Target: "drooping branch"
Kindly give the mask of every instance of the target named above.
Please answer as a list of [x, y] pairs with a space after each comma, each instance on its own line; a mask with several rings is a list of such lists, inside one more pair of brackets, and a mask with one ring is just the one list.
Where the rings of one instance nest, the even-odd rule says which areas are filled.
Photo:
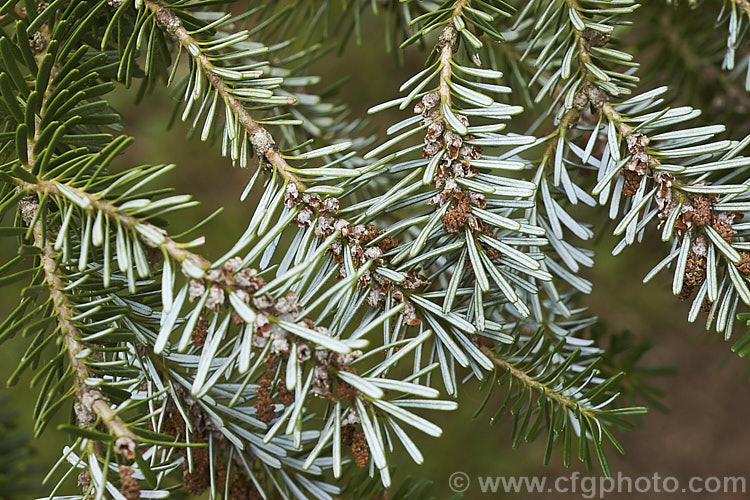
[[240, 101], [228, 90], [224, 81], [221, 77], [212, 71], [213, 65], [207, 56], [198, 49], [198, 44], [185, 28], [182, 22], [176, 14], [168, 8], [150, 0], [146, 0], [145, 4], [156, 16], [157, 24], [165, 30], [190, 53], [203, 74], [211, 85], [225, 101], [234, 114], [246, 132], [256, 154], [262, 157], [278, 171], [280, 175], [296, 186], [300, 192], [304, 192], [307, 186], [290, 170], [290, 166], [282, 156], [276, 143], [268, 130], [255, 120]]
[[[35, 246], [41, 250], [40, 258], [46, 284], [47, 284], [63, 343], [66, 349], [70, 364], [74, 371], [74, 382], [76, 390], [75, 411], [79, 426], [86, 427], [96, 424], [97, 416], [115, 437], [115, 450], [128, 459], [133, 460], [138, 439], [110, 406], [108, 398], [98, 387], [86, 384], [86, 380], [92, 376], [89, 368], [78, 356], [85, 348], [80, 341], [81, 333], [72, 320], [75, 314], [66, 294], [63, 280], [59, 273], [59, 265], [56, 253], [50, 244], [41, 219], [33, 221], [33, 214], [40, 209], [38, 201], [25, 198], [19, 203], [19, 210], [27, 224], [35, 223], [32, 230]], [[27, 168], [32, 171], [37, 160], [33, 149], [40, 136], [39, 118], [35, 117], [32, 138], [27, 144]], [[40, 109], [44, 108], [51, 94], [51, 87], [41, 97]], [[44, 51], [35, 56], [38, 63], [44, 55]], [[51, 75], [60, 69], [56, 66], [52, 68]], [[19, 191], [30, 185], [20, 185]]]
[[137, 438], [110, 406], [107, 398], [98, 387], [86, 384], [86, 380], [92, 376], [88, 367], [78, 356], [85, 348], [79, 340], [81, 333], [72, 320], [75, 314], [65, 293], [65, 285], [59, 274], [59, 268], [56, 253], [43, 232], [41, 220], [33, 227], [34, 244], [43, 251], [40, 256], [45, 281], [48, 286], [61, 335], [68, 354], [69, 361], [74, 370], [74, 382], [76, 389], [76, 402], [75, 409], [79, 425], [86, 426], [94, 424], [97, 416], [116, 438], [115, 449], [128, 459], [134, 459]]

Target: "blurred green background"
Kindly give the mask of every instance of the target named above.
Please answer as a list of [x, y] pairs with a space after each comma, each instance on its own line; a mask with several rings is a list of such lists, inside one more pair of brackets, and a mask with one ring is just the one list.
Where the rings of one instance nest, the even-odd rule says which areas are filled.
[[[641, 280], [664, 250], [657, 240], [634, 246], [616, 258], [609, 255], [614, 241], [605, 237], [596, 244], [597, 265], [586, 274], [595, 283], [595, 293], [581, 300], [613, 330], [630, 329], [640, 339], [651, 338], [656, 346], [645, 358], [648, 366], [677, 366], [677, 375], [655, 381], [666, 393], [664, 400], [671, 413], [667, 415], [653, 410], [642, 419], [642, 429], [618, 436], [628, 452], [620, 457], [613, 448], [609, 456], [613, 472], [631, 476], [675, 476], [685, 482], [692, 476], [744, 476], [750, 479], [747, 422], [750, 406], [747, 362], [729, 353], [729, 345], [715, 334], [704, 332], [701, 324], [686, 324], [687, 306], [673, 298], [665, 277], [643, 286]], [[120, 89], [114, 106], [124, 113], [126, 132], [138, 138], [119, 165], [138, 163], [177, 163], [167, 180], [180, 193], [190, 193], [202, 202], [182, 228], [223, 206], [225, 211], [202, 231], [207, 240], [204, 254], [218, 258], [244, 229], [252, 211], [252, 200], [240, 204], [239, 197], [253, 170], [234, 169], [217, 151], [195, 140], [186, 141], [186, 126], [179, 124], [169, 131], [165, 130], [172, 108], [172, 98], [165, 90], [149, 97], [139, 106], [133, 106], [134, 91]], [[427, 462], [418, 468], [405, 457], [396, 461], [395, 484], [408, 475], [434, 481], [432, 493], [440, 499], [452, 495], [447, 479], [454, 471], [466, 472], [473, 480], [464, 498], [483, 498], [475, 481], [476, 476], [544, 475], [553, 478], [582, 470], [577, 463], [569, 470], [562, 468], [560, 454], [554, 454], [550, 466], [542, 466], [543, 442], [524, 444], [517, 450], [510, 449], [508, 419], [490, 427], [488, 419], [494, 413], [492, 404], [476, 419], [471, 418], [482, 397], [472, 385], [464, 389], [461, 410], [436, 417], [436, 422], [444, 428], [443, 439], [423, 438], [421, 444]], [[339, 57], [332, 53], [314, 66], [314, 72], [330, 82], [351, 70], [351, 80], [343, 89], [339, 98], [352, 108], [353, 116], [362, 116], [368, 107], [396, 96], [398, 87], [422, 62], [425, 55], [417, 50], [408, 53], [406, 65], [400, 68], [383, 48], [382, 24], [371, 18], [363, 26], [363, 45], [350, 47]], [[36, 462], [46, 468], [58, 459], [66, 438], [50, 426], [42, 438], [34, 442]], [[9, 404], [20, 412], [19, 427], [29, 433], [31, 408], [36, 394], [28, 389], [28, 376], [10, 391]], [[17, 338], [0, 347], [3, 357], [10, 361], [0, 364], [0, 378], [5, 380], [24, 348], [24, 339]], [[17, 301], [19, 287], [0, 289], [0, 317], [4, 317]], [[581, 498], [581, 493], [517, 494], [494, 494], [495, 498]], [[399, 118], [396, 112], [374, 116], [371, 127], [381, 131]], [[0, 241], [0, 263], [14, 255], [13, 241]], [[615, 498], [659, 498], [658, 494], [632, 493], [621, 493]], [[739, 498], [745, 496], [694, 494], [690, 498]], [[68, 417], [64, 410], [57, 416], [60, 423]], [[601, 212], [589, 220], [602, 221]], [[612, 232], [600, 224], [595, 230]]]

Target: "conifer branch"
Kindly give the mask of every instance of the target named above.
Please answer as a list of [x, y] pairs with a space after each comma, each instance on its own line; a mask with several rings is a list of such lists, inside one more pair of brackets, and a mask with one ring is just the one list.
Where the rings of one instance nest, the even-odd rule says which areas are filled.
[[195, 40], [188, 32], [179, 18], [172, 10], [152, 0], [145, 0], [146, 6], [155, 14], [158, 26], [167, 31], [186, 50], [190, 53], [208, 81], [215, 89], [233, 112], [248, 135], [256, 154], [263, 158], [279, 172], [286, 179], [295, 185], [300, 192], [304, 192], [307, 188], [294, 173], [290, 171], [290, 167], [284, 158], [280, 155], [279, 149], [270, 133], [252, 117], [245, 107], [232, 93], [228, 92], [224, 80], [218, 75], [212, 71], [213, 65], [207, 56], [201, 52]]
[[537, 380], [527, 373], [517, 368], [510, 362], [497, 356], [492, 349], [486, 346], [481, 346], [480, 349], [493, 363], [499, 369], [504, 370], [527, 387], [536, 390], [549, 399], [555, 402], [561, 406], [592, 419], [598, 419], [596, 412], [582, 405], [577, 401]]
[[85, 348], [79, 340], [81, 334], [71, 319], [75, 314], [64, 291], [65, 285], [58, 273], [58, 263], [56, 253], [43, 233], [42, 222], [37, 222], [33, 229], [35, 246], [43, 250], [40, 256], [45, 278], [54, 307], [61, 336], [67, 351], [70, 364], [73, 368], [77, 403], [75, 407], [79, 425], [87, 427], [95, 422], [93, 415], [98, 416], [103, 424], [109, 429], [116, 438], [115, 449], [128, 459], [133, 460], [138, 439], [111, 407], [108, 399], [98, 387], [87, 385], [85, 381], [93, 375], [83, 360], [79, 359], [79, 355]]
[[[586, 99], [597, 109], [604, 113], [608, 120], [615, 123], [623, 137], [631, 135], [632, 129], [612, 106], [606, 93], [594, 85], [596, 78], [587, 66], [592, 64], [592, 59], [590, 53], [589, 41], [584, 36], [582, 31], [573, 26], [572, 30], [579, 52], [578, 56], [584, 76], [583, 83], [578, 95]], [[564, 117], [559, 127], [565, 129], [576, 124], [580, 116], [580, 107], [574, 106]], [[581, 10], [577, 0], [565, 0], [570, 8], [577, 11]]]
[[174, 240], [162, 229], [140, 218], [127, 214], [116, 206], [101, 198], [70, 185], [65, 185], [55, 181], [40, 179], [37, 184], [24, 183], [22, 187], [38, 193], [46, 193], [65, 198], [70, 198], [72, 194], [77, 200], [85, 200], [85, 204], [95, 210], [101, 212], [107, 217], [135, 231], [143, 242], [149, 246], [155, 246], [164, 250], [178, 263], [182, 263], [187, 260], [204, 271], [208, 270], [211, 266], [211, 262], [202, 256], [189, 251], [182, 245]]
[[[439, 93], [442, 101], [448, 106], [452, 106], [450, 85], [452, 76], [452, 72], [451, 63], [458, 39], [458, 33], [453, 23], [448, 23], [442, 31], [436, 48], [440, 54], [440, 63], [441, 67], [440, 74]], [[458, 0], [453, 9], [453, 16], [461, 16], [465, 4], [468, 0]]]
[[[25, 217], [45, 208], [39, 206], [39, 201], [32, 201], [25, 197], [19, 204], [20, 213], [24, 215], [25, 222], [34, 224], [32, 230], [34, 245], [42, 251], [39, 255], [44, 276], [56, 316], [60, 334], [68, 355], [69, 362], [74, 371], [74, 382], [76, 390], [76, 402], [75, 409], [78, 422], [81, 427], [93, 426], [97, 416], [115, 437], [115, 450], [131, 461], [134, 457], [138, 439], [125, 423], [110, 406], [108, 397], [97, 387], [85, 383], [92, 375], [87, 365], [79, 356], [85, 348], [80, 342], [81, 334], [72, 319], [75, 315], [65, 292], [65, 285], [58, 272], [59, 265], [56, 253], [48, 241], [48, 236], [45, 232], [45, 225], [41, 219], [34, 220]], [[40, 138], [39, 119], [34, 117], [32, 138], [27, 142], [27, 168], [32, 171], [37, 160], [34, 148]], [[44, 109], [53, 91], [49, 85], [40, 99], [40, 109]], [[61, 66], [55, 64], [50, 70], [50, 77], [54, 77]], [[39, 64], [46, 53], [42, 51], [34, 57]], [[34, 186], [23, 182], [17, 189], [20, 191]], [[43, 33], [45, 47], [49, 44], [49, 36]], [[53, 184], [42, 180], [39, 187], [45, 190], [43, 184]]]
[[455, 45], [457, 38], [457, 32], [455, 28], [452, 24], [448, 24], [444, 29], [440, 36], [438, 46], [440, 53], [440, 61], [441, 67], [440, 76], [439, 91], [442, 102], [449, 106], [451, 105], [451, 97], [450, 84], [452, 71], [450, 63], [455, 49]]
[[[72, 320], [75, 315], [65, 292], [65, 285], [58, 272], [59, 265], [56, 253], [50, 244], [41, 219], [37, 219], [32, 229], [34, 245], [43, 251], [40, 256], [45, 281], [49, 290], [63, 344], [67, 350], [69, 362], [74, 371], [74, 382], [76, 389], [76, 402], [75, 409], [78, 422], [81, 427], [87, 427], [94, 424], [97, 416], [116, 438], [115, 450], [131, 461], [134, 457], [138, 439], [109, 405], [109, 400], [98, 387], [87, 385], [86, 380], [92, 376], [88, 367], [79, 356], [85, 348], [79, 340], [82, 335]], [[35, 129], [32, 140], [27, 141], [27, 168], [32, 171], [37, 160], [34, 153], [34, 147], [40, 136], [39, 121], [35, 119]], [[39, 202], [25, 199], [19, 203], [20, 213], [28, 215], [45, 209], [39, 206]], [[18, 187], [19, 191], [28, 188], [33, 191], [35, 186], [46, 192], [55, 184], [42, 180], [39, 185], [23, 183]], [[49, 89], [43, 95], [40, 108], [44, 107], [50, 94]], [[31, 224], [34, 219], [28, 218], [24, 221]]]
[[[31, 278], [18, 306], [0, 326], [0, 342], [20, 332], [28, 347], [11, 379], [35, 369], [33, 384], [42, 383], [33, 419], [38, 434], [74, 392], [77, 425], [60, 428], [82, 438], [65, 453], [83, 477], [84, 495], [163, 498], [182, 476], [184, 491], [212, 496], [347, 497], [334, 482], [347, 474], [347, 445], [355, 462], [390, 487], [392, 441], [400, 441], [417, 464], [425, 459], [409, 434], [414, 429], [439, 438], [443, 431], [421, 413], [456, 409], [458, 402], [439, 400], [441, 391], [455, 397], [470, 377], [508, 388], [505, 404], [514, 418], [512, 446], [538, 435], [547, 435], [546, 463], [554, 443], [561, 442], [566, 466], [577, 443], [578, 457], [588, 468], [597, 458], [605, 474], [609, 472], [602, 446], [607, 439], [621, 449], [610, 431], [645, 409], [619, 407], [623, 370], [600, 370], [608, 354], [586, 330], [594, 320], [576, 303], [577, 292], [590, 293], [593, 285], [578, 275], [580, 267], [594, 265], [593, 253], [570, 240], [593, 238], [592, 226], [569, 211], [567, 205], [609, 203], [611, 219], [624, 214], [615, 232], [624, 235], [618, 250], [640, 238], [657, 216], [671, 251], [659, 268], [676, 263], [673, 290], [709, 303], [718, 328], [729, 334], [738, 299], [750, 304], [750, 253], [750, 224], [731, 225], [738, 212], [750, 212], [747, 179], [731, 185], [750, 168], [750, 158], [737, 156], [744, 145], [729, 141], [705, 142], [723, 129], [719, 126], [674, 130], [695, 111], [661, 106], [666, 87], [639, 95], [633, 56], [609, 42], [635, 1], [547, 0], [534, 1], [472, 0], [386, 2], [398, 33], [410, 26], [402, 47], [440, 33], [423, 66], [399, 88], [400, 97], [371, 108], [415, 109], [389, 128], [368, 153], [358, 157], [368, 138], [332, 144], [334, 137], [354, 138], [361, 130], [306, 71], [327, 50], [317, 42], [330, 1], [273, 3], [240, 13], [227, 1], [114, 0], [103, 2], [53, 2], [25, 12], [9, 1], [0, 9], [0, 217], [21, 212], [0, 234], [18, 236], [19, 255], [0, 267], [0, 284]], [[197, 204], [188, 195], [162, 196], [167, 191], [151, 184], [173, 165], [133, 166], [122, 173], [109, 167], [133, 138], [118, 135], [125, 124], [105, 97], [117, 83], [141, 83], [141, 95], [177, 78], [182, 97], [176, 109], [202, 140], [221, 143], [221, 153], [244, 169], [255, 153], [260, 163], [242, 197], [262, 183], [263, 193], [243, 232], [225, 255], [213, 263], [178, 236], [165, 232], [161, 217]], [[357, 31], [367, 0], [347, 2], [341, 26]], [[121, 459], [111, 452], [112, 435], [125, 458], [144, 458], [107, 477]], [[731, 21], [728, 62], [744, 28]], [[728, 15], [739, 17], [746, 0], [733, 0]], [[528, 123], [546, 127], [552, 121], [550, 134], [525, 129]], [[57, 340], [61, 343], [54, 357], [44, 347]], [[750, 336], [734, 347], [749, 353]], [[140, 493], [141, 479], [153, 490]], [[579, 168], [597, 175], [572, 175]]]
[[[550, 142], [546, 150], [541, 163], [542, 169], [552, 157], [557, 146], [559, 137], [565, 137], [569, 129], [574, 128], [579, 122], [582, 109], [589, 103], [595, 108], [605, 114], [609, 120], [615, 123], [624, 137], [629, 136], [632, 129], [624, 121], [610, 103], [607, 94], [595, 86], [596, 78], [588, 67], [592, 62], [589, 45], [581, 30], [572, 25], [571, 30], [578, 49], [578, 59], [580, 63], [580, 69], [583, 74], [582, 83], [571, 108], [563, 116], [554, 133], [550, 135]], [[581, 10], [577, 0], [564, 0], [569, 8], [577, 11]]]

